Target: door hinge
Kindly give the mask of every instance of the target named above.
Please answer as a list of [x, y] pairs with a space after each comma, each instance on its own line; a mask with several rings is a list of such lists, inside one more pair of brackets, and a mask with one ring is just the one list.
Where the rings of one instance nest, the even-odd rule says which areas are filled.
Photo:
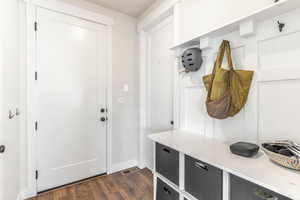
[[38, 170], [36, 170], [35, 173], [35, 179], [37, 180], [39, 176]]
[[38, 129], [38, 123], [39, 122], [35, 121], [35, 131], [39, 130]]
[[39, 79], [38, 78], [38, 74], [36, 70], [35, 72], [35, 80]]
[[36, 21], [34, 24], [34, 30], [37, 31], [38, 29], [38, 25]]

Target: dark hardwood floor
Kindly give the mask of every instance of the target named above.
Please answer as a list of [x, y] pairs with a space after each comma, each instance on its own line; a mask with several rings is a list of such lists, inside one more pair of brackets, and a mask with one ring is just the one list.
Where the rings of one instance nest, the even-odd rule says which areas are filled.
[[109, 175], [94, 178], [81, 182], [50, 191], [41, 194], [34, 198], [28, 200], [153, 200], [153, 177], [151, 171], [147, 169], [140, 169], [134, 168], [129, 170], [129, 173], [125, 173], [125, 171]]

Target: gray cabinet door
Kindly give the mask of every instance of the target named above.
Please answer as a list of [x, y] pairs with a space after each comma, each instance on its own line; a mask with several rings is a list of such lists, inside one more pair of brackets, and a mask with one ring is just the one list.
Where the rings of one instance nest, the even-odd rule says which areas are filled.
[[158, 178], [157, 181], [157, 185], [156, 200], [179, 200], [179, 193], [177, 192], [168, 185]]
[[156, 171], [172, 182], [177, 185], [179, 185], [179, 152], [166, 146], [156, 143]]
[[185, 158], [185, 190], [189, 193], [195, 197], [200, 200], [222, 200], [223, 183], [223, 172], [219, 169], [186, 155]]
[[248, 181], [233, 175], [231, 175], [230, 178], [230, 188], [231, 200], [282, 200], [292, 200], [288, 198], [278, 194], [274, 192], [257, 185]]

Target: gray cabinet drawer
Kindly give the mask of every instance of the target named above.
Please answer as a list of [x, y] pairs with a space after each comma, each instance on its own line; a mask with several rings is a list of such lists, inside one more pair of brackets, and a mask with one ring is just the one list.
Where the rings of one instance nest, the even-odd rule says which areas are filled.
[[179, 193], [173, 189], [168, 185], [158, 178], [157, 179], [157, 187], [156, 196], [156, 200], [179, 200]]
[[172, 182], [177, 185], [179, 185], [179, 152], [166, 146], [156, 143], [156, 171]]
[[223, 172], [219, 169], [212, 166], [208, 164], [195, 159], [189, 156], [185, 155], [185, 191], [186, 191], [195, 197], [200, 200], [222, 200], [223, 182]]
[[271, 191], [255, 184], [243, 179], [233, 175], [231, 175], [230, 178], [230, 188], [231, 200], [282, 200], [292, 200], [288, 198]]

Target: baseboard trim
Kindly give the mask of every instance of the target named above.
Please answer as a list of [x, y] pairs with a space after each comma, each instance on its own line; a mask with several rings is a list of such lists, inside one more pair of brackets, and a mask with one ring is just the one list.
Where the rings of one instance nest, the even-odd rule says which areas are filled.
[[36, 196], [36, 194], [28, 190], [22, 190], [18, 196], [18, 199], [21, 200], [25, 200]]
[[[109, 174], [121, 171], [125, 169], [126, 169], [137, 166], [138, 165], [138, 161], [136, 160], [132, 160], [128, 161], [119, 163], [113, 164], [109, 172], [107, 173]], [[36, 196], [37, 195], [28, 190], [22, 190], [19, 195], [17, 200], [25, 200]]]
[[128, 161], [119, 163], [113, 164], [109, 172], [108, 172], [109, 174], [124, 170], [125, 169], [126, 169], [137, 166], [138, 163], [137, 160], [132, 160]]
[[19, 195], [18, 193], [17, 200], [23, 200], [20, 193]]
[[148, 168], [146, 165], [146, 163], [140, 161], [139, 163], [138, 161], [138, 166], [140, 169], [147, 168]]

